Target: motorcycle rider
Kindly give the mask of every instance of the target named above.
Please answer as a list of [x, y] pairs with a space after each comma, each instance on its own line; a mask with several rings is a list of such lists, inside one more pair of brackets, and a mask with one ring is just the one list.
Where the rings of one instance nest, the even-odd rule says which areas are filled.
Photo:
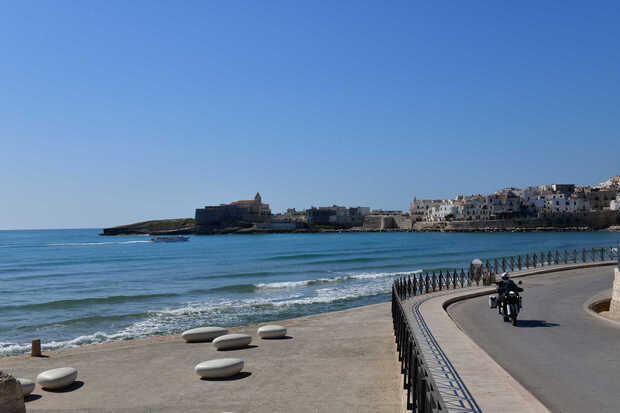
[[505, 309], [506, 297], [509, 293], [511, 291], [518, 293], [523, 291], [523, 289], [517, 286], [514, 281], [510, 280], [510, 275], [508, 272], [504, 272], [501, 277], [503, 279], [497, 283], [497, 290], [498, 298], [499, 302], [503, 304], [498, 306], [500, 314], [503, 314], [506, 319], [506, 313]]

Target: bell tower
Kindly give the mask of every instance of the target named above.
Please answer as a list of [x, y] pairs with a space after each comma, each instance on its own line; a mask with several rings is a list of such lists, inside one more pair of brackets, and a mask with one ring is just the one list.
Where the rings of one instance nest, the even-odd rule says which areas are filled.
[[255, 201], [260, 204], [261, 202], [262, 204], [262, 199], [259, 192], [257, 192], [254, 198]]

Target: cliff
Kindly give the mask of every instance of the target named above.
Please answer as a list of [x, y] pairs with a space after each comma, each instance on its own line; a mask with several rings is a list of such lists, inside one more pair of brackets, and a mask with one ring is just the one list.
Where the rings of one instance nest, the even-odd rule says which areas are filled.
[[185, 218], [181, 219], [167, 219], [147, 221], [127, 225], [123, 225], [109, 228], [104, 228], [102, 235], [163, 235], [186, 234], [194, 233], [195, 229], [195, 221], [191, 218]]

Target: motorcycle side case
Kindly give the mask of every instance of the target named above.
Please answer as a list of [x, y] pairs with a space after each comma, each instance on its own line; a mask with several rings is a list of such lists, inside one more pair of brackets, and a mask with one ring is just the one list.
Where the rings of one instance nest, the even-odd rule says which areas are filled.
[[489, 308], [493, 309], [496, 308], [497, 308], [497, 297], [496, 295], [493, 295], [489, 296]]

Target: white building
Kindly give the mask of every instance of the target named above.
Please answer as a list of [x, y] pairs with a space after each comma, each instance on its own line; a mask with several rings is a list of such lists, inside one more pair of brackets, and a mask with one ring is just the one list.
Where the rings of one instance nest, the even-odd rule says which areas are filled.
[[415, 196], [410, 206], [411, 218], [413, 222], [421, 221], [425, 220], [425, 216], [432, 206], [441, 202], [436, 200], [418, 200]]
[[590, 208], [587, 208], [587, 201], [582, 198], [578, 198], [570, 197], [566, 198], [563, 194], [553, 194], [553, 197], [548, 197], [545, 201], [545, 210], [555, 213], [564, 212], [577, 212], [584, 211]]
[[461, 205], [452, 200], [445, 200], [440, 203], [435, 204], [429, 209], [427, 211], [425, 215], [424, 220], [428, 222], [442, 222], [448, 219], [457, 219], [461, 217], [461, 213], [462, 209]]

